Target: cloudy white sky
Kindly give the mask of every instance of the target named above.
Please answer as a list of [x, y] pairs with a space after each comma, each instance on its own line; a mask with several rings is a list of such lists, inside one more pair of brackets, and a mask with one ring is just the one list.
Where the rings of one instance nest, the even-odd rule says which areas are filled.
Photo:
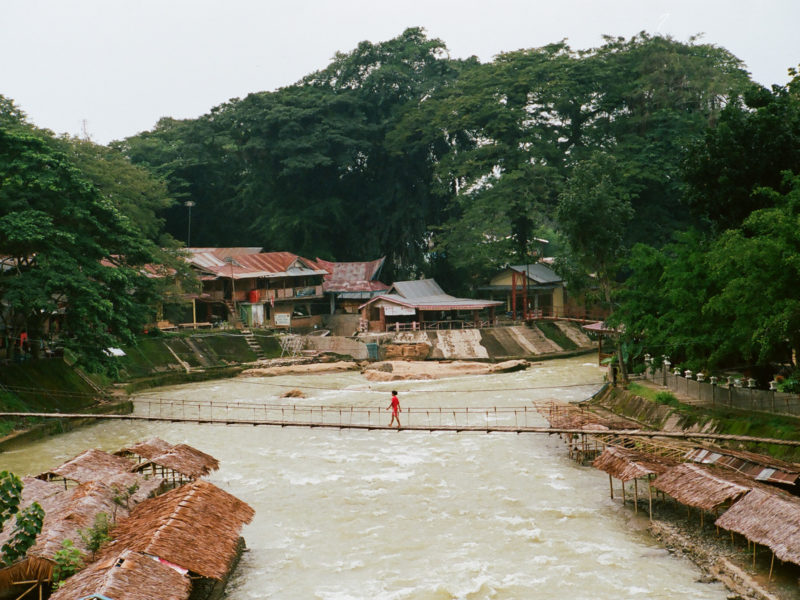
[[160, 116], [197, 117], [227, 99], [291, 84], [309, 72], [325, 66], [336, 51], [350, 51], [360, 40], [381, 41], [397, 36], [408, 26], [423, 26], [431, 37], [443, 39], [454, 58], [476, 55], [484, 62], [501, 52], [540, 46], [566, 37], [574, 49], [599, 46], [603, 34], [628, 37], [640, 31], [668, 34], [684, 42], [693, 34], [704, 33], [703, 41], [727, 48], [745, 62], [754, 79], [765, 85], [787, 83], [786, 68], [800, 64], [800, 0], [251, 0], [0, 0], [0, 93], [15, 100], [37, 126], [78, 135], [85, 126], [92, 139], [102, 144], [152, 128]]

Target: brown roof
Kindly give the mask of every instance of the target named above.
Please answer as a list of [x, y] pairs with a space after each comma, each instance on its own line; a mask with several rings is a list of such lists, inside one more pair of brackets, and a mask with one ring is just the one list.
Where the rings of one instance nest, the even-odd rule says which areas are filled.
[[154, 438], [145, 442], [141, 442], [133, 446], [121, 450], [116, 454], [135, 454], [148, 460], [136, 465], [133, 470], [144, 473], [152, 464], [166, 467], [194, 479], [204, 476], [219, 468], [219, 462], [214, 457], [186, 444], [172, 445], [158, 438]]
[[102, 512], [112, 518], [115, 513], [119, 519], [127, 515], [126, 509], [114, 502], [115, 492], [102, 482], [87, 482], [53, 497], [58, 500], [52, 503], [46, 513], [42, 529], [34, 544], [28, 551], [29, 556], [51, 559], [60, 548], [63, 540], [70, 539], [77, 547], [86, 553], [87, 549], [80, 535], [79, 530], [93, 527], [96, 515]]
[[717, 526], [738, 533], [759, 544], [769, 547], [779, 559], [800, 565], [800, 499], [779, 490], [770, 490], [758, 488], [751, 491], [732, 506], [715, 521]]
[[220, 579], [225, 576], [236, 553], [241, 527], [252, 519], [255, 511], [245, 503], [210, 483], [198, 480], [141, 503], [115, 530], [115, 539], [108, 547], [108, 552], [118, 552], [122, 549], [129, 549], [157, 556], [205, 577]]
[[389, 290], [389, 286], [377, 280], [378, 275], [386, 257], [367, 262], [332, 262], [317, 258], [316, 263], [328, 273], [324, 275], [323, 290], [327, 292], [373, 292]]
[[187, 576], [164, 564], [156, 558], [128, 550], [97, 561], [67, 580], [50, 598], [54, 600], [72, 600], [98, 594], [117, 600], [187, 600], [191, 591], [191, 582]]
[[171, 444], [159, 438], [151, 438], [151, 439], [137, 443], [132, 446], [124, 448], [115, 453], [117, 455], [123, 455], [127, 453], [135, 454], [144, 458], [149, 459], [168, 451], [173, 447]]
[[658, 476], [654, 483], [655, 487], [671, 496], [684, 505], [697, 507], [706, 510], [711, 510], [727, 502], [733, 501], [745, 494], [753, 487], [735, 473], [704, 467], [694, 464], [684, 463], [669, 469]]
[[129, 473], [133, 465], [127, 459], [96, 449], [89, 449], [55, 468], [38, 476], [41, 479], [47, 479], [48, 475], [52, 474], [81, 483], [97, 480], [105, 480], [121, 473]]
[[601, 455], [594, 460], [593, 466], [623, 481], [646, 477], [652, 474], [660, 474], [676, 464], [670, 460], [659, 457], [614, 446], [607, 446]]
[[148, 477], [139, 473], [132, 472], [134, 464], [128, 459], [95, 449], [91, 449], [82, 453], [58, 467], [36, 477], [40, 479], [56, 476], [82, 483], [101, 481], [118, 492], [126, 490], [134, 486], [139, 487], [130, 498], [135, 503], [140, 502], [148, 497], [163, 485], [164, 480], [157, 477]]

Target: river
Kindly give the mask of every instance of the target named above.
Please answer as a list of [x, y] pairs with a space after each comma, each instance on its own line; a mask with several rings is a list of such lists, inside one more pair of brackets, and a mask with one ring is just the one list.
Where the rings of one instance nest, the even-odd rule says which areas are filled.
[[[229, 600], [259, 598], [339, 600], [559, 599], [724, 599], [728, 595], [722, 585], [697, 582], [701, 574], [694, 565], [663, 550], [645, 533], [646, 519], [608, 497], [608, 476], [591, 468], [578, 466], [567, 458], [564, 444], [555, 436], [524, 434], [433, 433], [126, 422], [105, 422], [13, 449], [0, 455], [0, 469], [34, 475], [91, 447], [113, 450], [156, 435], [172, 443], [185, 442], [219, 458], [222, 467], [208, 479], [256, 508], [255, 520], [242, 531], [249, 547], [227, 589]], [[274, 402], [288, 388], [303, 388], [309, 398], [281, 401], [331, 406], [387, 406], [391, 389], [399, 390], [402, 407], [453, 407], [524, 406], [543, 399], [580, 400], [594, 392], [602, 373], [589, 357], [543, 362], [521, 373], [412, 382], [368, 383], [357, 373], [215, 381], [159, 389], [140, 397], [249, 403]], [[529, 425], [546, 424], [531, 412]]]

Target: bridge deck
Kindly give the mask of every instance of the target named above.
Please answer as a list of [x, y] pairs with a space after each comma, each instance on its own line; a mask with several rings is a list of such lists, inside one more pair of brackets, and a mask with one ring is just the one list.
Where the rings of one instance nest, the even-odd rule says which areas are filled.
[[60, 413], [0, 412], [0, 418], [20, 417], [28, 418], [120, 420], [208, 424], [317, 428], [383, 431], [445, 432], [504, 433], [566, 434], [590, 436], [594, 435], [635, 437], [742, 441], [793, 446], [800, 446], [800, 440], [788, 440], [737, 435], [695, 432], [671, 432], [647, 430], [612, 429], [600, 431], [570, 428], [560, 428], [533, 426], [485, 424], [475, 425], [441, 424], [422, 424], [403, 426], [399, 428], [383, 424], [312, 421], [282, 420], [254, 418], [236, 418], [171, 415], [116, 414]]

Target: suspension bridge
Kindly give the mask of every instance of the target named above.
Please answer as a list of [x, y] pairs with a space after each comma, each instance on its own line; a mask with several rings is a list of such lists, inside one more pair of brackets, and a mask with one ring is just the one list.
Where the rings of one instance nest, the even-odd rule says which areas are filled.
[[637, 438], [698, 439], [721, 441], [739, 441], [796, 446], [800, 446], [800, 441], [705, 432], [679, 432], [633, 429], [594, 429], [590, 427], [553, 427], [540, 425], [542, 418], [537, 406], [445, 407], [405, 407], [401, 413], [402, 426], [389, 427], [390, 413], [383, 408], [372, 406], [346, 406], [299, 404], [284, 404], [153, 399], [136, 399], [132, 414], [0, 412], [0, 418], [19, 419], [60, 419], [115, 420], [225, 425], [230, 426], [256, 426], [318, 428], [349, 430], [422, 432], [543, 434], [569, 436], [590, 436], [595, 435]]

